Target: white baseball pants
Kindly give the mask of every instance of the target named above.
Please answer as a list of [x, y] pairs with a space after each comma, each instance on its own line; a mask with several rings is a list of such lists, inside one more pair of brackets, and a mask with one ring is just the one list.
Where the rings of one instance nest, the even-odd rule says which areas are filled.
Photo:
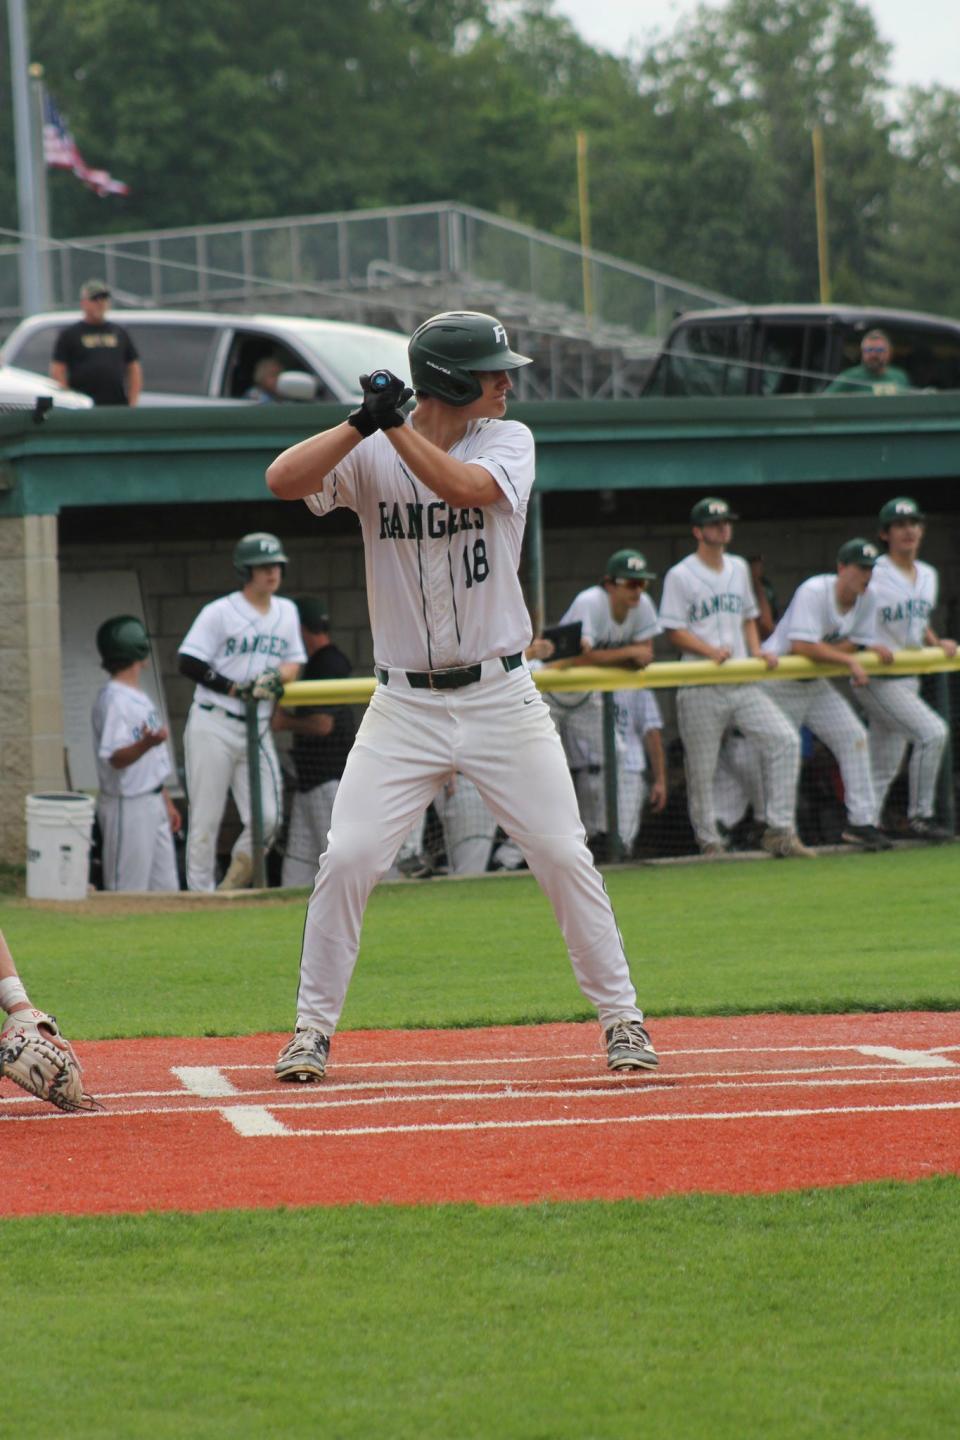
[[[232, 850], [252, 855], [252, 840], [246, 734], [246, 724], [217, 708], [203, 709], [195, 702], [190, 709], [184, 735], [184, 753], [189, 806], [186, 866], [189, 891], [211, 891], [215, 889], [216, 843], [228, 795], [232, 793], [243, 827]], [[277, 829], [282, 791], [280, 769], [270, 729], [259, 734], [261, 800], [265, 846], [269, 846]]]
[[618, 1018], [642, 1019], [622, 943], [607, 893], [588, 850], [563, 749], [548, 710], [525, 667], [508, 672], [496, 660], [484, 662], [481, 681], [456, 691], [411, 690], [401, 672], [391, 671], [388, 685], [378, 686], [360, 726], [336, 796], [328, 847], [322, 857], [305, 922], [298, 999], [298, 1023], [334, 1033], [357, 958], [363, 912], [371, 890], [390, 867], [403, 837], [440, 788], [457, 771], [473, 782], [498, 823], [513, 837], [550, 900], [564, 936], [577, 982], [606, 1027]]
[[292, 797], [288, 829], [281, 874], [281, 884], [285, 887], [313, 885], [320, 856], [326, 848], [334, 800], [339, 783], [336, 778], [320, 783], [307, 792], [295, 791]]
[[474, 784], [463, 775], [456, 775], [451, 788], [443, 785], [434, 797], [433, 803], [442, 825], [449, 873], [460, 875], [484, 873], [490, 858], [497, 825]]
[[878, 812], [882, 811], [889, 788], [899, 771], [907, 743], [912, 745], [908, 774], [908, 818], [930, 818], [934, 816], [936, 784], [948, 736], [947, 726], [943, 718], [920, 698], [920, 681], [918, 676], [871, 677], [869, 685], [856, 690], [856, 697], [869, 718], [869, 748]]
[[133, 797], [100, 795], [97, 806], [102, 839], [102, 870], [104, 889], [111, 891], [178, 891], [180, 887], [173, 838], [164, 797], [161, 793], [151, 792]]
[[682, 686], [677, 692], [677, 715], [679, 731], [683, 744], [690, 819], [700, 848], [721, 842], [714, 807], [714, 779], [724, 730], [733, 725], [754, 743], [758, 754], [767, 826], [779, 830], [795, 830], [796, 799], [800, 760], [799, 736], [766, 691], [759, 684], [745, 685]]
[[870, 763], [867, 732], [851, 706], [825, 678], [811, 680], [777, 681], [771, 687], [775, 700], [799, 732], [800, 725], [806, 725], [832, 752], [839, 766], [844, 787], [845, 804], [850, 824], [877, 825], [877, 804]]

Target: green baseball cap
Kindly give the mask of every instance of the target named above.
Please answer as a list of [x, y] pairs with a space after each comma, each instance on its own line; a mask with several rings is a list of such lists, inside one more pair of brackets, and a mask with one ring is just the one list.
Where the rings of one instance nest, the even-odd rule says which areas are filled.
[[736, 520], [740, 518], [730, 507], [726, 501], [717, 497], [705, 497], [696, 503], [693, 507], [690, 514], [690, 524], [698, 526]]
[[295, 599], [300, 621], [303, 628], [313, 634], [325, 632], [330, 629], [329, 613], [326, 605], [319, 597], [309, 596], [302, 596]]
[[922, 522], [926, 517], [914, 499], [901, 496], [893, 499], [884, 504], [879, 513], [879, 523], [881, 528], [885, 528], [891, 524], [900, 521], [911, 521]]
[[854, 565], [864, 568], [872, 569], [881, 553], [877, 545], [866, 539], [858, 537], [845, 542], [840, 548], [837, 555], [837, 563], [841, 565]]
[[636, 549], [623, 548], [610, 556], [605, 569], [605, 577], [614, 580], [642, 580], [649, 581], [657, 578], [656, 573], [649, 569], [644, 555]]

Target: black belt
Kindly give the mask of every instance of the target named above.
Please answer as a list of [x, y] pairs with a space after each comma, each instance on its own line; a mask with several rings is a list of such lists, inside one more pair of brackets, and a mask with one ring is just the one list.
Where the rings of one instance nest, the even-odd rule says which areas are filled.
[[[471, 665], [421, 672], [404, 671], [407, 682], [411, 688], [438, 690], [457, 689], [479, 682], [482, 674], [482, 662]], [[521, 666], [523, 662], [522, 651], [511, 655], [498, 657], [505, 672], [509, 672]], [[382, 685], [389, 684], [389, 672], [381, 667], [375, 665], [375, 676]]]
[[222, 707], [210, 703], [198, 702], [198, 706], [201, 710], [208, 711], [216, 711], [225, 715], [241, 723], [245, 723], [245, 716], [237, 714]]

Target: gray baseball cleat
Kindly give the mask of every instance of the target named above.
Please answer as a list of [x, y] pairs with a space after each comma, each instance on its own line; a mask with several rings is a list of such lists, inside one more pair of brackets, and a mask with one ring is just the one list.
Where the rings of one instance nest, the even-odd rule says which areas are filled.
[[639, 1021], [623, 1019], [614, 1022], [605, 1032], [608, 1068], [614, 1071], [656, 1068], [660, 1062], [646, 1029]]
[[794, 831], [768, 827], [763, 834], [761, 843], [763, 850], [777, 858], [788, 858], [792, 857], [809, 858], [816, 858], [816, 852], [804, 845]]
[[331, 1039], [322, 1030], [313, 1027], [297, 1028], [291, 1040], [281, 1050], [275, 1065], [275, 1074], [278, 1079], [307, 1083], [323, 1079], [325, 1072]]

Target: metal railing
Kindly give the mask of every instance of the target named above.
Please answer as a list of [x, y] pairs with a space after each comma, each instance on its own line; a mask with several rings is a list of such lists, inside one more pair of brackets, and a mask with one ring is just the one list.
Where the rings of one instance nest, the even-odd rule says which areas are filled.
[[[466, 205], [439, 203], [262, 220], [161, 231], [120, 233], [51, 242], [43, 257], [53, 308], [74, 308], [80, 285], [93, 274], [106, 278], [120, 306], [282, 312], [351, 320], [409, 331], [428, 313], [448, 308], [492, 309], [514, 327], [518, 342], [531, 344], [551, 361], [528, 398], [599, 397], [634, 393], [676, 311], [737, 303], [730, 298]], [[19, 244], [0, 245], [0, 325], [7, 334], [21, 317]], [[584, 311], [584, 259], [590, 276], [591, 314]]]

